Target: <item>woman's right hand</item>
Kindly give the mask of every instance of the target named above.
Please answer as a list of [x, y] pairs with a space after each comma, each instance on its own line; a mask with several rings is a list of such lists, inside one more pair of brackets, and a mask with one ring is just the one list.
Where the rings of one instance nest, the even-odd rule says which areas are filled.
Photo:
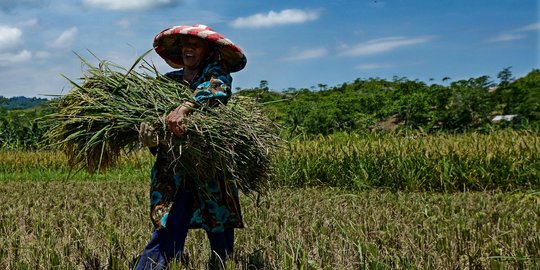
[[184, 121], [185, 118], [190, 111], [193, 106], [193, 104], [189, 102], [187, 102], [182, 105], [176, 108], [167, 115], [166, 120], [167, 126], [169, 130], [170, 131], [177, 136], [180, 137], [185, 133], [186, 129], [186, 127]]

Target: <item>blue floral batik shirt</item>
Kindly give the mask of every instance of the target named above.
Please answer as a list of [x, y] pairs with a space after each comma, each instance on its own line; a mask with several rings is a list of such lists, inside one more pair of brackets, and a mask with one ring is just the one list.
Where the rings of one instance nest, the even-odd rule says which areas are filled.
[[[197, 90], [195, 96], [192, 98], [199, 103], [204, 103], [215, 100], [225, 104], [231, 96], [232, 92], [231, 88], [232, 84], [232, 77], [224, 71], [217, 61], [209, 63], [202, 71], [200, 76], [197, 76], [193, 83], [191, 83], [190, 87]], [[165, 76], [180, 82], [182, 83], [184, 71], [182, 70], [177, 70], [166, 74]]]
[[[176, 170], [171, 167], [173, 157], [168, 154], [168, 149], [158, 146], [156, 153], [156, 161], [151, 172], [151, 187], [150, 196], [151, 218], [156, 229], [168, 226], [167, 218], [176, 196], [193, 196], [187, 200], [193, 203], [188, 206], [191, 214], [190, 223], [190, 228], [202, 228], [210, 232], [222, 232], [226, 228], [239, 228], [243, 227], [237, 186], [230, 187], [231, 182], [224, 179], [204, 179], [197, 181], [187, 178], [183, 172]], [[196, 103], [211, 105], [226, 104], [231, 95], [231, 89], [232, 77], [224, 71], [217, 61], [208, 64], [189, 86], [196, 90], [193, 99]], [[182, 82], [183, 70], [177, 70], [164, 75], [176, 81]]]

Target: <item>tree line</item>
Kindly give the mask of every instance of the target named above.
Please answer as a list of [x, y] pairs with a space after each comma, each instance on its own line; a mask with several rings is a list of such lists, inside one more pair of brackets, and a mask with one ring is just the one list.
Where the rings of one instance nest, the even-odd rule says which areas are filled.
[[7, 110], [22, 109], [26, 109], [36, 107], [45, 103], [49, 100], [48, 99], [42, 98], [18, 96], [9, 98], [2, 96], [0, 96], [0, 112], [4, 112]]
[[[282, 91], [270, 90], [268, 81], [262, 80], [259, 87], [248, 89], [237, 88], [236, 95], [256, 97], [270, 117], [274, 119], [288, 135], [326, 135], [338, 132], [370, 132], [376, 130], [418, 130], [426, 133], [479, 131], [486, 132], [500, 128], [527, 129], [536, 132], [540, 131], [540, 70], [534, 69], [525, 76], [517, 79], [513, 78], [511, 68], [505, 68], [498, 74], [496, 83], [487, 76], [483, 76], [451, 82], [445, 85], [424, 82], [403, 77], [395, 77], [391, 80], [377, 78], [359, 79], [333, 87], [321, 84], [316, 87], [297, 89], [292, 88]], [[26, 109], [15, 109], [3, 105], [9, 104], [9, 99], [0, 97], [0, 149], [36, 149], [42, 146], [41, 139], [47, 128], [39, 119], [52, 111], [47, 100], [33, 98], [15, 99], [16, 103], [22, 101]], [[499, 121], [493, 121], [498, 116], [508, 116]]]
[[[516, 79], [512, 76], [510, 68], [505, 68], [497, 75], [498, 83], [491, 80], [489, 76], [484, 76], [451, 82], [447, 85], [431, 84], [417, 80], [395, 77], [392, 81], [378, 78], [359, 79], [333, 87], [316, 91], [312, 89], [291, 89], [281, 92], [277, 92], [259, 88], [241, 90], [238, 94], [257, 97], [272, 117], [293, 134], [321, 134], [325, 135], [341, 131], [369, 131], [381, 129], [390, 130], [420, 130], [427, 133], [442, 132], [487, 131], [494, 129], [506, 128], [539, 130], [540, 122], [540, 70], [534, 69], [522, 78]], [[496, 116], [507, 116], [498, 122]]]

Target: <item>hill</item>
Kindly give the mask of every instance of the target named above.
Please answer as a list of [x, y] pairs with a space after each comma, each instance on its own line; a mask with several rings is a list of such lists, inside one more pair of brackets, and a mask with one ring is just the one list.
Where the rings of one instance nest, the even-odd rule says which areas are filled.
[[[307, 89], [293, 90], [285, 92], [275, 92], [262, 88], [239, 90], [238, 95], [257, 97], [273, 118], [292, 133], [313, 134], [329, 134], [341, 131], [364, 131], [378, 129], [391, 129], [422, 130], [426, 132], [447, 131], [454, 132], [490, 130], [505, 127], [535, 129], [540, 128], [540, 70], [534, 69], [523, 78], [513, 79], [509, 67], [499, 73], [498, 84], [486, 76], [451, 82], [449, 85], [431, 84], [405, 78], [395, 78], [390, 81], [377, 78], [359, 79], [320, 91], [311, 91]], [[500, 115], [516, 115], [511, 121], [493, 122], [494, 117]]]
[[48, 101], [48, 99], [42, 98], [30, 97], [32, 98], [21, 96], [19, 96], [8, 98], [1, 96], [0, 97], [0, 108], [3, 108], [8, 110], [19, 109], [27, 109], [36, 107], [41, 105]]

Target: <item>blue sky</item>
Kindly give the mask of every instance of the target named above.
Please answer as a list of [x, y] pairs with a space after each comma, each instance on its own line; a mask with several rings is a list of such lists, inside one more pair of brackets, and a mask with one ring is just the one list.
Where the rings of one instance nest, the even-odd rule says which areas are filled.
[[[0, 95], [7, 97], [65, 93], [71, 88], [61, 74], [73, 79], [79, 78], [83, 72], [80, 61], [73, 52], [77, 52], [87, 59], [92, 59], [87, 50], [91, 51], [99, 57], [127, 67], [142, 53], [150, 48], [154, 36], [160, 31], [170, 26], [200, 23], [208, 25], [238, 44], [247, 55], [248, 63], [245, 69], [233, 75], [233, 87], [249, 88], [258, 86], [261, 80], [267, 80], [271, 89], [308, 88], [322, 84], [333, 86], [360, 78], [378, 77], [390, 80], [395, 76], [441, 83], [441, 78], [450, 77], [452, 81], [487, 75], [495, 81], [498, 71], [510, 66], [515, 77], [523, 76], [534, 68], [540, 68], [539, 44], [540, 28], [538, 0], [439, 0], [435, 1], [421, 0], [313, 0], [309, 1], [197, 0], [0, 0]], [[163, 73], [171, 70], [155, 53], [147, 57]]]

